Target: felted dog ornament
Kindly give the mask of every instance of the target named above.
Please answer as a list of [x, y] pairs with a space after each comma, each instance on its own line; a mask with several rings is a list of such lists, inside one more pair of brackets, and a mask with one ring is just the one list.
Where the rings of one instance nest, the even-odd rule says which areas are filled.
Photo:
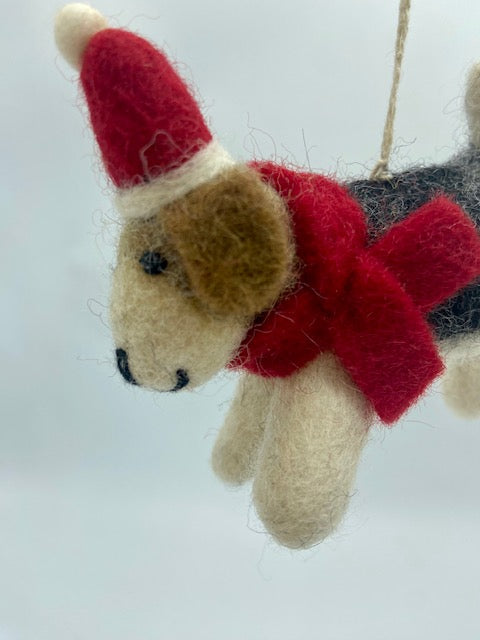
[[212, 453], [213, 469], [222, 480], [237, 485], [253, 478], [253, 501], [259, 517], [276, 541], [291, 548], [306, 548], [324, 539], [338, 524], [346, 507], [359, 458], [372, 423], [393, 424], [444, 372], [444, 396], [449, 405], [468, 418], [480, 415], [480, 209], [480, 66], [470, 73], [466, 99], [470, 145], [446, 165], [412, 169], [384, 180], [362, 180], [340, 184], [331, 178], [268, 162], [236, 163], [211, 134], [192, 94], [163, 53], [141, 37], [122, 29], [110, 28], [101, 14], [85, 4], [68, 4], [56, 19], [56, 40], [61, 53], [78, 70], [102, 160], [116, 190], [115, 202], [123, 221], [111, 298], [111, 319], [119, 371], [127, 382], [167, 392], [198, 387], [225, 367], [241, 372], [237, 391]]

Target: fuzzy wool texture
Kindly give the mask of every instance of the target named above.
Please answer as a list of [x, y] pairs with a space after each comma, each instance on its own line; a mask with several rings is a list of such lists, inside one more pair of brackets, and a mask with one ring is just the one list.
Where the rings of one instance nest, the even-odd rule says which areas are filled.
[[84, 53], [89, 42], [93, 35], [108, 27], [107, 20], [98, 11], [87, 5], [82, 3], [72, 3], [63, 7], [58, 13], [55, 20], [54, 32], [56, 44], [60, 52], [70, 65], [78, 70], [81, 68]]
[[461, 417], [468, 419], [478, 419], [480, 416], [480, 356], [468, 358], [461, 362], [454, 363], [449, 367], [443, 380], [442, 390], [446, 404]]
[[259, 516], [268, 531], [279, 544], [296, 549], [308, 548], [326, 538], [339, 525], [349, 500], [357, 467], [373, 417], [369, 404], [353, 383], [333, 354], [324, 354], [300, 371], [285, 379], [276, 379], [265, 429], [264, 440], [259, 454], [253, 486], [253, 501]]
[[223, 426], [218, 435], [213, 449], [211, 459], [212, 467], [217, 476], [224, 482], [231, 485], [240, 485], [251, 479], [254, 475], [259, 450], [263, 440], [265, 427], [270, 410], [275, 379], [262, 378], [248, 373], [243, 373], [237, 387], [236, 392]]
[[331, 346], [324, 315], [321, 306], [323, 302], [327, 304], [344, 286], [349, 274], [352, 257], [362, 246], [364, 240], [363, 213], [360, 208], [346, 192], [332, 180], [320, 175], [297, 172], [276, 164], [264, 162], [251, 165], [262, 177], [284, 200], [289, 210], [295, 242], [298, 271], [295, 287], [285, 292], [274, 308], [269, 310], [256, 319], [245, 339], [234, 364], [257, 374], [267, 376], [287, 376], [301, 368]]
[[273, 305], [292, 277], [294, 250], [287, 208], [276, 192], [262, 181], [255, 171], [245, 166], [237, 165], [163, 209], [161, 214], [165, 231], [181, 257], [183, 266], [194, 294], [209, 310], [220, 315], [235, 315], [250, 318]]
[[330, 180], [319, 175], [296, 172], [271, 163], [257, 163], [254, 167], [285, 200], [290, 211], [300, 269], [295, 288], [285, 294], [274, 307], [258, 318], [245, 338], [234, 364], [264, 376], [287, 376], [304, 366], [324, 351], [335, 351], [354, 381], [370, 401], [381, 419], [391, 425], [411, 406], [443, 369], [426, 316], [428, 311], [480, 275], [480, 238], [474, 225], [456, 204], [444, 196], [438, 196], [389, 229], [372, 246], [367, 246], [367, 226], [364, 212], [344, 189]]
[[[164, 232], [161, 215], [148, 220], [133, 220], [125, 224], [120, 239], [116, 266], [113, 276], [110, 317], [115, 345], [126, 352], [130, 371], [138, 384], [162, 391], [172, 390], [177, 382], [177, 370], [183, 370], [189, 375], [189, 389], [204, 383], [228, 363], [246, 331], [247, 319], [234, 316], [219, 316], [208, 311], [192, 294], [182, 269], [179, 256]], [[165, 257], [168, 265], [164, 272], [154, 275], [145, 272], [139, 261], [146, 251], [156, 252]]]
[[445, 402], [456, 414], [465, 419], [475, 419], [480, 417], [480, 331], [450, 338], [441, 342], [439, 347], [446, 366], [446, 372], [442, 379], [442, 391]]
[[147, 218], [155, 215], [162, 206], [174, 202], [202, 184], [207, 183], [226, 169], [234, 165], [233, 159], [216, 140], [212, 140], [192, 157], [179, 167], [159, 176], [150, 182], [123, 189], [118, 190], [115, 199], [116, 208], [124, 219]]
[[[480, 149], [470, 146], [443, 165], [436, 165], [428, 167], [415, 167], [395, 175], [390, 180], [374, 182], [367, 180], [359, 180], [345, 184], [349, 190], [362, 206], [367, 216], [371, 242], [375, 240], [393, 225], [405, 219], [416, 208], [423, 206], [441, 192], [460, 205], [479, 230], [480, 226]], [[428, 320], [438, 340], [444, 340], [451, 337], [480, 330], [480, 280], [476, 278], [429, 313]], [[464, 260], [468, 263], [472, 258], [464, 254]], [[412, 244], [413, 258], [416, 246]], [[465, 252], [460, 244], [459, 251]], [[471, 122], [471, 126], [475, 125], [476, 120]]]
[[91, 37], [84, 54], [80, 77], [90, 113], [91, 122], [107, 172], [117, 187], [126, 188], [147, 182], [171, 170], [179, 167], [213, 139], [190, 89], [180, 77], [164, 54], [144, 39], [128, 31], [120, 29], [105, 29]]

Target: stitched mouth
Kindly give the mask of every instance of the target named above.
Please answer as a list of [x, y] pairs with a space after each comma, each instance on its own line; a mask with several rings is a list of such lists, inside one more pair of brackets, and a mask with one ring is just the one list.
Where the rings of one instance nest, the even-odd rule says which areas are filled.
[[[130, 370], [128, 360], [128, 353], [123, 349], [120, 348], [115, 350], [118, 368], [122, 376], [128, 383], [138, 386], [138, 382], [135, 379]], [[177, 392], [184, 388], [189, 384], [190, 380], [188, 373], [183, 369], [178, 369], [176, 372], [176, 385], [168, 391], [173, 392]]]
[[138, 385], [130, 370], [128, 362], [128, 355], [124, 349], [120, 349], [120, 348], [115, 350], [117, 361], [117, 365], [120, 372], [124, 379], [129, 383], [134, 385]]
[[176, 370], [177, 381], [175, 385], [170, 391], [172, 392], [176, 392], [182, 389], [187, 386], [190, 381], [188, 374], [185, 370], [181, 369]]

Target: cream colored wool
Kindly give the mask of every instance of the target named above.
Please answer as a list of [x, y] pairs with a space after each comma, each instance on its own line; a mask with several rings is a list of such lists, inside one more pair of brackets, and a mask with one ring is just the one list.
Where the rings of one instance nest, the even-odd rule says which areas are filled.
[[[111, 321], [116, 347], [127, 352], [130, 373], [138, 384], [160, 390], [171, 390], [176, 386], [176, 371], [182, 370], [188, 373], [190, 388], [203, 384], [231, 361], [251, 323], [253, 314], [262, 310], [274, 302], [290, 278], [293, 258], [293, 248], [287, 210], [283, 202], [272, 188], [265, 185], [253, 170], [237, 165], [169, 205], [160, 208], [155, 216], [148, 218], [133, 218], [125, 223], [120, 239], [117, 265], [114, 273], [111, 301]], [[146, 273], [139, 261], [146, 251], [158, 253], [169, 262], [164, 273], [153, 275]]]
[[443, 381], [443, 391], [446, 404], [461, 417], [469, 419], [480, 418], [480, 358], [471, 358], [461, 363], [455, 364], [447, 372]]
[[253, 476], [259, 449], [262, 442], [265, 425], [271, 405], [272, 393], [275, 382], [273, 378], [263, 378], [245, 372], [239, 381], [234, 399], [228, 413], [224, 424], [218, 436], [212, 452], [212, 467], [217, 476], [226, 483], [233, 485], [243, 484]]
[[[158, 215], [155, 219], [132, 221], [126, 224], [120, 239], [117, 265], [114, 272], [111, 299], [111, 320], [113, 335], [117, 348], [123, 348], [128, 354], [129, 368], [138, 384], [164, 391], [170, 390], [175, 386], [177, 370], [182, 369], [188, 372], [190, 380], [189, 388], [197, 386], [208, 380], [228, 363], [241, 341], [249, 323], [243, 318], [227, 316], [222, 317], [209, 313], [187, 289], [177, 255], [163, 235], [161, 220]], [[170, 261], [167, 271], [159, 275], [150, 275], [144, 272], [138, 261], [145, 251], [158, 251]]]
[[480, 148], [480, 64], [476, 64], [471, 68], [468, 78], [465, 99], [465, 106], [469, 127], [471, 143]]
[[321, 541], [333, 531], [339, 523], [347, 506], [359, 458], [367, 439], [367, 433], [373, 419], [369, 404], [357, 389], [334, 356], [328, 352], [297, 373], [285, 379], [276, 379], [270, 411], [265, 429], [265, 439], [259, 455], [253, 488], [253, 500], [259, 516], [268, 531], [280, 544], [297, 549], [309, 547]]
[[442, 390], [445, 403], [461, 417], [469, 419], [474, 419], [480, 417], [480, 334], [472, 335], [446, 341], [441, 347], [442, 353], [447, 369], [442, 380]]
[[56, 44], [61, 54], [75, 69], [80, 70], [84, 52], [91, 37], [96, 33], [108, 27], [108, 23], [104, 16], [88, 5], [81, 3], [73, 3], [64, 6], [59, 12], [56, 17], [54, 31]]
[[156, 214], [161, 206], [171, 203], [180, 198], [197, 187], [211, 180], [227, 168], [233, 166], [234, 162], [230, 155], [215, 139], [207, 145], [182, 165], [146, 183], [125, 189], [118, 189], [115, 201], [116, 206], [121, 215], [127, 219], [149, 217]]

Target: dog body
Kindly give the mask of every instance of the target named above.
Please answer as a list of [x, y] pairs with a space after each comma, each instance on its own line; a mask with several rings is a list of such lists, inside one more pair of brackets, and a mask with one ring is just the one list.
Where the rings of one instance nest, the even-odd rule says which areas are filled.
[[322, 540], [337, 526], [346, 507], [360, 454], [376, 416], [392, 424], [443, 370], [439, 352], [447, 366], [444, 388], [448, 403], [469, 418], [480, 414], [480, 242], [480, 65], [470, 75], [466, 103], [471, 146], [446, 165], [406, 171], [385, 181], [358, 180], [340, 186], [329, 179], [266, 163], [239, 166], [213, 138], [193, 96], [163, 53], [133, 32], [109, 28], [104, 17], [89, 6], [76, 3], [64, 7], [56, 18], [55, 41], [66, 60], [78, 69], [104, 164], [117, 191], [116, 204], [124, 217], [113, 278], [110, 315], [119, 371], [127, 382], [162, 391], [180, 391], [201, 385], [227, 366], [241, 369], [237, 392], [211, 455], [214, 471], [226, 482], [237, 485], [253, 478], [253, 502], [267, 529], [278, 542], [293, 548], [306, 548]]
[[[295, 243], [290, 211], [276, 194], [257, 179], [257, 169], [238, 166], [163, 208], [153, 217], [128, 222], [122, 231], [112, 294], [112, 325], [116, 342], [128, 356], [128, 373], [136, 383], [166, 391], [181, 388], [177, 372], [187, 372], [188, 387], [196, 386], [233, 362], [248, 334], [265, 302], [264, 297], [245, 315], [240, 290], [233, 300], [220, 300], [215, 289], [232, 294], [237, 286], [247, 288], [252, 256], [258, 254], [255, 272], [269, 263], [276, 285], [267, 295], [274, 309], [285, 299], [291, 300], [300, 274], [296, 257], [292, 254]], [[372, 406], [333, 352], [326, 350], [288, 374], [263, 376], [243, 370], [235, 397], [212, 454], [213, 467], [218, 476], [230, 484], [240, 484], [252, 478], [254, 503], [264, 524], [279, 543], [292, 547], [307, 547], [324, 538], [337, 525], [345, 509], [361, 451], [375, 417]], [[445, 359], [451, 361], [444, 388], [451, 404], [474, 416], [479, 409], [480, 358], [478, 307], [479, 284], [474, 282], [428, 315]], [[479, 214], [472, 190], [453, 191], [442, 177], [452, 175], [448, 164], [442, 167], [407, 171], [384, 183], [366, 181], [352, 182], [347, 186], [367, 215], [370, 242], [374, 242], [388, 229], [442, 192], [455, 196], [478, 225]], [[161, 254], [167, 266], [159, 273], [151, 273], [138, 263], [146, 253]], [[232, 234], [234, 246], [240, 244], [241, 256], [223, 273], [221, 262], [234, 254], [234, 247], [223, 242]], [[224, 217], [218, 218], [218, 205], [225, 216], [226, 202], [231, 202], [235, 234]], [[257, 241], [252, 241], [250, 224], [252, 207], [259, 227]], [[435, 176], [424, 190], [413, 189], [426, 174]], [[252, 248], [238, 241], [246, 224]], [[207, 285], [213, 288], [207, 295], [199, 296], [197, 290]], [[205, 271], [207, 282], [204, 286], [201, 271]], [[468, 358], [462, 351], [468, 343]], [[283, 256], [280, 265], [271, 263]], [[215, 243], [223, 245], [216, 254]]]
[[[360, 455], [367, 439], [368, 430], [375, 420], [372, 408], [334, 354], [326, 352], [288, 377], [264, 377], [244, 372], [229, 414], [216, 442], [212, 458], [214, 470], [227, 483], [240, 484], [253, 477], [253, 498], [257, 511], [268, 530], [280, 544], [295, 548], [308, 547], [326, 537], [337, 525], [345, 510]], [[357, 181], [345, 185], [367, 214], [370, 243], [374, 242], [391, 227], [441, 193], [452, 196], [464, 209], [478, 229], [480, 221], [480, 153], [472, 146], [446, 165], [409, 170], [383, 182]], [[447, 368], [443, 381], [444, 396], [448, 404], [464, 417], [474, 418], [480, 415], [480, 284], [478, 278], [431, 312], [428, 319]]]
[[[253, 479], [253, 498], [258, 514], [277, 542], [293, 548], [306, 548], [325, 538], [337, 526], [345, 510], [361, 452], [376, 416], [371, 404], [335, 353], [314, 345], [318, 355], [277, 374], [246, 370], [238, 354], [253, 348], [247, 339], [259, 317], [272, 316], [285, 300], [294, 300], [296, 288], [302, 277], [294, 219], [284, 195], [293, 191], [259, 178], [263, 164], [248, 166], [236, 165], [159, 210], [153, 217], [128, 221], [122, 231], [112, 293], [111, 315], [114, 338], [126, 359], [119, 359], [119, 367], [127, 381], [168, 392], [200, 385], [225, 366], [243, 368], [234, 400], [212, 452], [212, 465], [219, 478], [234, 486]], [[373, 245], [390, 229], [442, 194], [452, 197], [478, 228], [480, 221], [480, 153], [474, 145], [445, 165], [409, 170], [382, 182], [365, 180], [350, 182], [338, 187], [355, 200], [367, 218], [368, 244]], [[448, 370], [444, 379], [445, 400], [467, 418], [480, 414], [480, 285], [476, 280], [428, 313], [428, 321]], [[161, 256], [165, 267], [157, 272], [139, 265], [146, 254]], [[304, 329], [319, 319], [308, 315], [294, 341], [312, 344], [316, 341]]]
[[[423, 205], [439, 193], [443, 193], [452, 197], [469, 216], [480, 230], [480, 151], [472, 144], [463, 152], [444, 165], [412, 169], [394, 176], [391, 180], [373, 182], [365, 179], [347, 183], [347, 187], [352, 194], [361, 204], [368, 217], [370, 236], [374, 240], [389, 227], [404, 218], [412, 211]], [[480, 331], [480, 281], [475, 281], [437, 307], [429, 316], [429, 321], [439, 341]]]

